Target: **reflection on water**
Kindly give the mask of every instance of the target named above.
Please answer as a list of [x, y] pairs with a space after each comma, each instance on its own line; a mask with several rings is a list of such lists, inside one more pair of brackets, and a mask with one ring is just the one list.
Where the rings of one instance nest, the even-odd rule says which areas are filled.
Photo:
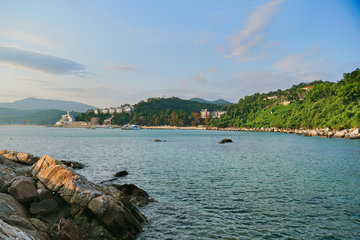
[[[2, 149], [29, 152], [39, 156], [47, 154], [59, 159], [78, 161], [85, 164], [87, 168], [77, 171], [96, 183], [111, 178], [114, 173], [121, 170], [127, 170], [130, 174], [115, 183], [133, 183], [144, 189], [158, 201], [140, 209], [148, 217], [150, 224], [144, 226], [144, 231], [138, 239], [315, 239], [360, 239], [360, 188], [360, 140], [310, 138], [278, 133], [264, 133], [176, 130], [157, 130], [123, 131], [116, 129], [99, 129], [95, 130], [33, 127], [0, 127]], [[232, 139], [234, 143], [218, 144], [223, 137]], [[166, 142], [153, 142], [154, 139], [166, 140]]]

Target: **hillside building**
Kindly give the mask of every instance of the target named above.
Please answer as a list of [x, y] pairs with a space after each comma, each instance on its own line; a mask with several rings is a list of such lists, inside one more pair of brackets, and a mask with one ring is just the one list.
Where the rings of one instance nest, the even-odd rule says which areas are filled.
[[203, 119], [211, 117], [212, 118], [220, 118], [221, 116], [222, 115], [226, 113], [228, 111], [217, 111], [219, 110], [213, 111], [209, 109], [202, 109], [200, 112], [201, 118], [203, 118]]

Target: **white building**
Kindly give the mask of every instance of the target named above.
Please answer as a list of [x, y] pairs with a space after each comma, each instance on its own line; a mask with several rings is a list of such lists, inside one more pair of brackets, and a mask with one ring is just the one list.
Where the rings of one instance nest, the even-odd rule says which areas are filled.
[[131, 106], [127, 105], [123, 107], [117, 107], [115, 108], [113, 107], [101, 109], [97, 109], [93, 110], [96, 115], [98, 115], [100, 113], [107, 114], [120, 113], [124, 112], [126, 113], [130, 113], [134, 111], [134, 107], [132, 104]]
[[75, 117], [74, 119], [73, 111], [67, 111], [67, 114], [61, 116], [63, 117], [58, 121], [57, 120], [56, 125], [68, 125], [73, 123], [74, 121], [75, 123]]
[[221, 116], [222, 115], [226, 113], [228, 111], [217, 111], [219, 110], [213, 111], [209, 109], [202, 109], [200, 113], [202, 119], [203, 117], [203, 119], [211, 117], [212, 118], [220, 118]]
[[123, 108], [119, 107], [116, 108], [116, 113], [120, 113], [119, 114], [123, 112]]
[[112, 107], [111, 106], [108, 110], [110, 115], [111, 114], [112, 114], [116, 112], [116, 109]]

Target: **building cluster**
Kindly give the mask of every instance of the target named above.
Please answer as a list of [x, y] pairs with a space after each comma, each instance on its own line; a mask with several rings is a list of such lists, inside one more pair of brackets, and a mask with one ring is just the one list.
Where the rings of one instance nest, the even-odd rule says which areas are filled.
[[96, 115], [100, 113], [106, 114], [121, 113], [130, 113], [134, 111], [134, 106], [132, 105], [126, 105], [128, 106], [120, 107], [113, 108], [115, 107], [113, 107], [101, 109], [97, 109], [93, 110]]
[[202, 109], [200, 112], [201, 118], [205, 119], [206, 118], [220, 118], [221, 116], [222, 115], [226, 113], [226, 111], [217, 111], [219, 110], [213, 111], [209, 109]]

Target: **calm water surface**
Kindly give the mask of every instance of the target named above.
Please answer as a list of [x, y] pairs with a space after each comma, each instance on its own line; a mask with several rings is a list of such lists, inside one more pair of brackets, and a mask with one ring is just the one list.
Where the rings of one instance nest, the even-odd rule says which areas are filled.
[[[116, 184], [133, 183], [147, 191], [149, 195], [158, 201], [140, 209], [150, 221], [150, 225], [144, 225], [144, 231], [137, 239], [360, 239], [360, 140], [308, 138], [290, 134], [183, 130], [157, 130], [123, 131], [116, 129], [99, 129], [95, 130], [64, 128], [26, 127], [4, 127], [0, 128], [0, 149], [29, 152], [39, 156], [46, 154], [60, 160], [72, 160], [84, 163], [87, 167], [78, 172], [96, 183], [111, 178], [114, 173], [121, 170], [128, 170], [129, 176], [117, 179]], [[232, 139], [234, 143], [218, 144], [223, 137]], [[154, 139], [166, 140], [166, 142], [153, 142]]]

